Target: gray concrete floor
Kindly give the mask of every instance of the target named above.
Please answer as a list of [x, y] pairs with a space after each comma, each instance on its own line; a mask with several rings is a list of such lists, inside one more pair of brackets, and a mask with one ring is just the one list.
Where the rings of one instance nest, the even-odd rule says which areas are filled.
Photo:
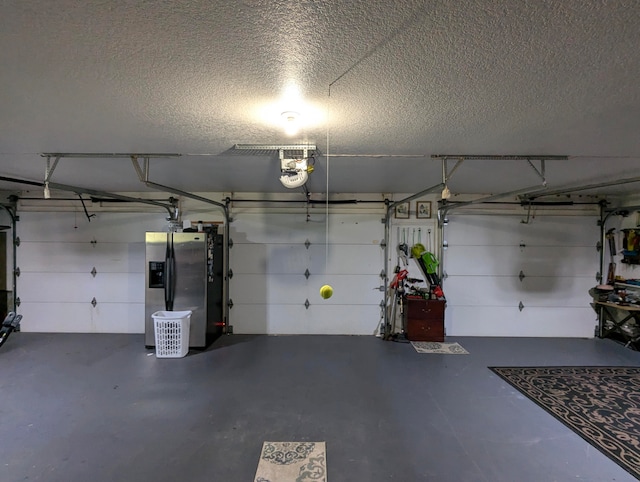
[[219, 339], [205, 352], [192, 352], [183, 359], [157, 359], [144, 346], [143, 335], [14, 334], [0, 351], [0, 438], [1, 444], [0, 481], [139, 481], [168, 482], [191, 481], [252, 482], [263, 441], [326, 441], [329, 482], [422, 481], [598, 481], [624, 481], [636, 479], [489, 371], [487, 366], [540, 365], [639, 365], [640, 354], [609, 340], [557, 339], [449, 338], [462, 344], [470, 355], [429, 355], [416, 353], [410, 345], [383, 341], [373, 337], [327, 336], [230, 336]]

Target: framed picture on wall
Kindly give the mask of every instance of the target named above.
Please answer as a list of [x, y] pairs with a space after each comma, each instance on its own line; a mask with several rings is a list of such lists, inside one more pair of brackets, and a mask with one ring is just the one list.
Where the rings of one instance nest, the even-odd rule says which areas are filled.
[[431, 218], [431, 201], [418, 201], [416, 204], [416, 217], [419, 219], [426, 219]]
[[409, 219], [410, 215], [410, 203], [408, 202], [404, 202], [406, 203], [402, 203], [395, 206], [395, 210], [394, 217], [397, 219]]

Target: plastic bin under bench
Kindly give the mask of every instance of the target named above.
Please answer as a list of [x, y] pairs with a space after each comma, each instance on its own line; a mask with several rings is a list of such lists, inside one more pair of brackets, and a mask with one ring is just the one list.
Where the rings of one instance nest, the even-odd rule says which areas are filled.
[[411, 341], [424, 341], [443, 342], [445, 337], [444, 316], [446, 300], [429, 300], [418, 298], [405, 297], [404, 321], [407, 339]]

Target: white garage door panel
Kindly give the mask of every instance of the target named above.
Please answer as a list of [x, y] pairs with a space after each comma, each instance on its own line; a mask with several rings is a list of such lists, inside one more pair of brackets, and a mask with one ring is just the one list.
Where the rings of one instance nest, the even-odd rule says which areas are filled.
[[144, 243], [146, 231], [159, 231], [164, 232], [168, 231], [168, 227], [166, 219], [169, 214], [165, 211], [154, 214], [144, 213], [104, 213], [98, 214], [97, 220], [91, 222], [92, 226], [92, 232], [98, 242], [140, 242]]
[[87, 243], [54, 242], [46, 243], [25, 242], [21, 244], [17, 252], [19, 268], [23, 272], [69, 272], [88, 273], [95, 267], [98, 273], [111, 272], [133, 272], [144, 273], [145, 248], [144, 243], [98, 243], [94, 245]]
[[[380, 285], [380, 278], [373, 275], [334, 275], [330, 278], [326, 277], [310, 276], [308, 280], [302, 275], [270, 275], [267, 282], [265, 276], [257, 274], [252, 274], [234, 275], [230, 282], [230, 292], [234, 305], [239, 304], [271, 303], [280, 304], [298, 304], [303, 305], [306, 299], [313, 303], [354, 305], [379, 304], [383, 296], [381, 292], [374, 289]], [[323, 300], [319, 294], [320, 287], [328, 282], [334, 289], [334, 295], [328, 300]]]
[[355, 307], [336, 305], [311, 305], [307, 311], [304, 306], [269, 304], [259, 305], [241, 305], [233, 308], [231, 312], [234, 333], [241, 334], [345, 334], [354, 335], [373, 335], [380, 320], [380, 308], [371, 306]]
[[384, 251], [377, 245], [355, 245], [335, 244], [329, 246], [328, 255], [328, 264], [326, 264], [326, 254], [324, 246], [311, 246], [309, 252], [311, 264], [309, 269], [312, 274], [317, 273], [350, 274], [350, 273], [379, 275], [384, 264]]
[[235, 247], [236, 243], [259, 244], [271, 244], [275, 243], [292, 244], [303, 244], [307, 239], [313, 243], [325, 242], [325, 228], [324, 223], [306, 222], [306, 215], [302, 214], [239, 214], [230, 225], [230, 235]]
[[522, 216], [455, 215], [449, 214], [449, 223], [445, 226], [444, 239], [453, 245], [491, 245], [496, 246], [513, 245], [517, 246], [523, 241], [526, 245], [549, 246], [594, 246], [598, 240], [598, 229], [595, 216], [547, 216], [535, 218], [529, 225], [521, 223]]
[[144, 242], [144, 231], [167, 231], [166, 213], [97, 213], [89, 223], [83, 213], [61, 212], [42, 213], [32, 212], [20, 213], [21, 220], [18, 224], [17, 233], [22, 241], [40, 242], [44, 240], [49, 241], [66, 241], [89, 242], [94, 239], [100, 242]]
[[21, 300], [27, 302], [89, 302], [95, 297], [98, 302], [144, 302], [144, 273], [107, 273], [99, 274], [94, 278], [90, 273], [24, 273], [18, 279], [18, 289]]
[[88, 303], [22, 303], [19, 310], [23, 315], [21, 326], [22, 331], [29, 332], [106, 333], [144, 333], [144, 303], [98, 303], [95, 308]]
[[448, 336], [489, 336], [522, 337], [569, 337], [590, 338], [594, 337], [594, 328], [596, 324], [594, 311], [590, 308], [549, 308], [537, 307], [525, 308], [521, 313], [518, 308], [500, 307], [447, 306], [445, 316]]
[[449, 246], [444, 255], [444, 263], [448, 275], [478, 275], [517, 276], [521, 270], [527, 276], [583, 276], [595, 279], [595, 272], [590, 261], [597, 258], [595, 243], [593, 247], [527, 247], [522, 249], [517, 246]]
[[[307, 333], [342, 334], [372, 334], [378, 324], [383, 293], [378, 290], [381, 283], [379, 275], [384, 263], [384, 253], [379, 244], [384, 232], [380, 215], [331, 213], [329, 219], [329, 246], [325, 244], [326, 236], [323, 212], [312, 212], [312, 222], [306, 222], [306, 214], [244, 214], [240, 211], [231, 225], [233, 244], [230, 255], [230, 266], [233, 272], [230, 282], [230, 297], [233, 303], [230, 319], [236, 333], [302, 334]], [[334, 296], [326, 301], [320, 297], [319, 290], [325, 283], [334, 287]], [[373, 322], [367, 318], [367, 312], [375, 313]], [[311, 305], [308, 311], [303, 305], [307, 299]], [[308, 279], [303, 275], [307, 269], [310, 274]], [[308, 248], [304, 244], [307, 239], [310, 244]]]
[[[596, 282], [595, 275], [598, 270], [598, 254], [595, 247], [600, 235], [595, 216], [538, 216], [529, 224], [522, 224], [520, 216], [452, 215], [444, 233], [444, 239], [450, 244], [444, 255], [443, 267], [448, 276], [444, 282], [444, 290], [448, 300], [447, 321], [451, 334], [462, 336], [544, 336], [593, 337], [594, 313], [590, 306], [588, 291]], [[521, 314], [518, 308], [520, 302], [525, 306]], [[518, 277], [521, 270], [525, 276], [521, 282]]]
[[[240, 214], [231, 224], [231, 235], [234, 245], [238, 243], [256, 244], [303, 244], [307, 239], [312, 244], [324, 244], [326, 240], [325, 222], [307, 222], [305, 214]], [[370, 244], [379, 243], [384, 235], [384, 226], [381, 222], [381, 216], [370, 214], [330, 214], [329, 229], [329, 242], [340, 244]]]
[[254, 274], [258, 273], [267, 274], [303, 274], [309, 266], [309, 252], [303, 244], [296, 245], [278, 244], [234, 244], [230, 251], [230, 262], [234, 275], [247, 273]]
[[382, 216], [369, 214], [341, 215], [330, 216], [331, 221], [329, 227], [330, 243], [343, 244], [379, 244], [384, 237], [384, 224], [381, 222]]
[[264, 275], [258, 274], [242, 274], [236, 275], [234, 271], [234, 275], [230, 280], [230, 291], [234, 306], [243, 303], [270, 303], [293, 304], [297, 302], [303, 304], [307, 296], [307, 279], [302, 275], [275, 275], [269, 276], [268, 281]]
[[325, 246], [312, 246], [308, 249], [303, 245], [267, 244], [260, 245], [254, 244], [242, 244], [233, 246], [231, 253], [231, 264], [234, 275], [247, 273], [280, 274], [303, 274], [308, 268], [311, 274], [327, 273], [348, 274], [355, 270], [360, 274], [379, 274], [383, 261], [383, 251], [379, 246], [373, 245], [366, 246], [358, 245], [330, 245], [328, 255], [328, 266], [326, 262], [326, 251]]
[[587, 278], [555, 277], [527, 277], [520, 281], [518, 277], [467, 276], [469, 277], [451, 277], [447, 279], [444, 288], [447, 298], [455, 302], [455, 306], [512, 306], [517, 307], [521, 301], [525, 306], [570, 307], [587, 307], [591, 301], [587, 291], [594, 285], [594, 280]]

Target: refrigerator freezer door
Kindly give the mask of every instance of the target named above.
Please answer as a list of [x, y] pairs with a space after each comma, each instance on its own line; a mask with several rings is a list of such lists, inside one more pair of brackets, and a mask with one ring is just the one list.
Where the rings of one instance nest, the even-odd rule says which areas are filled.
[[207, 235], [203, 233], [173, 233], [173, 244], [175, 260], [174, 285], [174, 298], [173, 309], [177, 311], [192, 311], [190, 326], [189, 347], [204, 348], [207, 343], [207, 312], [206, 308], [207, 286], [207, 262], [206, 243]]
[[165, 302], [166, 272], [165, 274], [166, 258], [166, 251], [168, 243], [168, 233], [156, 232], [146, 232], [145, 281], [145, 345], [150, 347], [155, 345], [154, 331], [154, 323], [152, 317], [153, 313], [160, 310], [166, 310]]

